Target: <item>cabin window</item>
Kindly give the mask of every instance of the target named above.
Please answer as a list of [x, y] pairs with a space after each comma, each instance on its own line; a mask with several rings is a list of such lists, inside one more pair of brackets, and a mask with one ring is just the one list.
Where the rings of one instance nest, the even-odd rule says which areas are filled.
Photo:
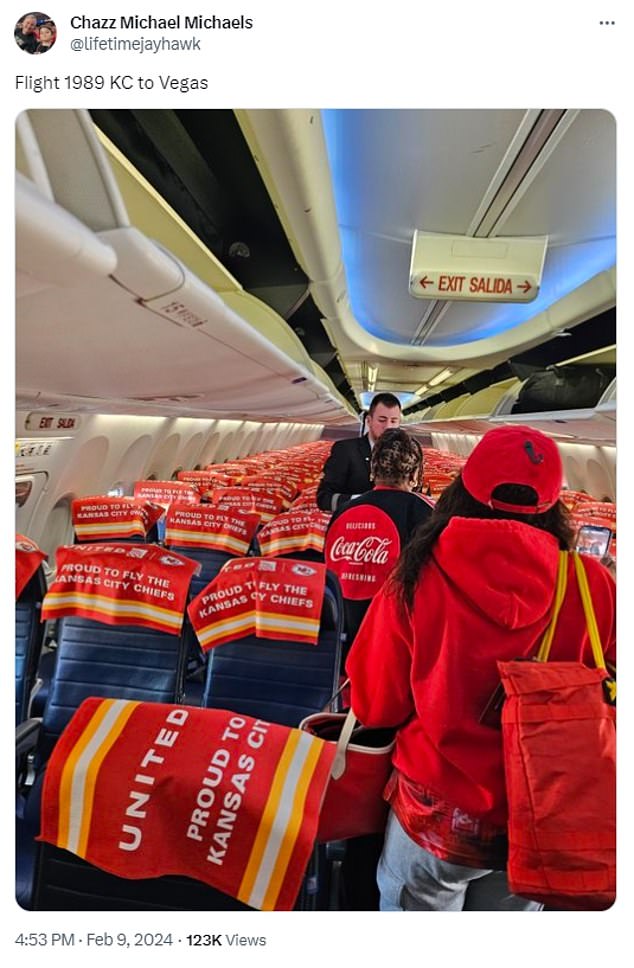
[[587, 480], [590, 493], [598, 499], [602, 495], [609, 495], [612, 491], [612, 484], [607, 469], [600, 464], [598, 460], [590, 458], [587, 463]]
[[20, 508], [24, 506], [30, 495], [33, 487], [33, 478], [27, 478], [15, 481], [15, 501], [16, 507]]
[[125, 495], [126, 491], [126, 486], [123, 482], [119, 482], [111, 486], [111, 487], [107, 492], [107, 496], [117, 497], [121, 497]]
[[66, 495], [58, 501], [49, 514], [44, 531], [44, 537], [40, 547], [49, 554], [49, 564], [53, 560], [56, 549], [62, 545], [72, 543], [73, 539], [73, 532], [71, 514], [71, 507], [72, 495]]

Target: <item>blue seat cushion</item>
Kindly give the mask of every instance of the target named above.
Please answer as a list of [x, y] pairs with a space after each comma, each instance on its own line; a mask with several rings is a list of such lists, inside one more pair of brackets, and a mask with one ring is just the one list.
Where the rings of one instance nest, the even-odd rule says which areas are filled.
[[55, 667], [43, 716], [42, 754], [46, 757], [52, 746], [82, 701], [89, 696], [108, 697], [159, 702], [180, 702], [182, 698], [185, 662], [185, 649], [183, 637], [140, 626], [129, 625], [123, 626], [109, 625], [77, 616], [66, 616], [60, 620]]

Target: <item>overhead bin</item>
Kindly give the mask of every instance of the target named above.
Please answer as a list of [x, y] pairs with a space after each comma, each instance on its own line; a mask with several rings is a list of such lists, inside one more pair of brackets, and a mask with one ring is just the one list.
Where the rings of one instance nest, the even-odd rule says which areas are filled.
[[[30, 399], [56, 396], [72, 408], [121, 412], [121, 405], [143, 402], [145, 412], [172, 413], [177, 405], [190, 416], [207, 416], [213, 412], [236, 413], [244, 417], [335, 423], [354, 421], [353, 410], [323, 372], [307, 356], [289, 355], [245, 320], [176, 257], [129, 223], [123, 199], [89, 117], [83, 112], [61, 111], [29, 111], [19, 154], [22, 173], [18, 176], [17, 261], [25, 282], [18, 288], [17, 392]], [[69, 155], [60, 142], [67, 136], [75, 154]]]
[[117, 185], [87, 112], [79, 110], [31, 110], [22, 114], [17, 121], [17, 154], [18, 168], [42, 190], [44, 180], [48, 184], [51, 197], [64, 209], [74, 215], [94, 231], [129, 225], [128, 215]]
[[436, 414], [437, 420], [455, 416], [460, 409], [460, 407], [468, 400], [469, 395], [465, 393], [445, 403], [441, 404]]
[[[594, 406], [551, 411], [515, 412], [513, 407], [523, 383], [520, 379], [505, 381], [467, 397], [463, 396], [446, 404], [438, 404], [417, 415], [416, 421], [407, 421], [407, 429], [432, 434], [444, 434], [481, 436], [489, 430], [501, 424], [531, 424], [564, 444], [573, 442], [601, 446], [614, 446], [616, 434], [616, 377], [613, 378]], [[614, 367], [602, 365], [606, 373]], [[457, 402], [458, 406], [450, 412], [449, 408]]]
[[609, 420], [616, 424], [617, 400], [616, 377], [608, 387], [607, 387], [596, 408], [597, 413], [601, 414], [602, 418]]
[[514, 378], [484, 388], [464, 398], [459, 408], [455, 413], [460, 416], [487, 416], [493, 412], [495, 407], [499, 400], [507, 394], [514, 384], [519, 386], [520, 382]]
[[615, 377], [615, 365], [563, 365], [537, 370], [528, 377], [520, 389], [511, 411], [514, 414], [562, 410], [583, 409], [595, 407]]
[[485, 417], [458, 415], [449, 417], [433, 416], [436, 407], [424, 418], [415, 422], [407, 423], [407, 429], [413, 432], [435, 434], [470, 434], [481, 436], [489, 430], [501, 424], [528, 424], [544, 432], [561, 442], [571, 442], [610, 446], [615, 446], [616, 400], [614, 399], [594, 408], [564, 411], [518, 414], [508, 414]]
[[44, 196], [35, 185], [18, 172], [16, 184], [16, 261], [18, 273], [18, 296], [26, 289], [31, 290], [49, 286], [80, 286], [97, 277], [106, 277], [115, 271], [117, 259], [114, 249], [74, 216]]

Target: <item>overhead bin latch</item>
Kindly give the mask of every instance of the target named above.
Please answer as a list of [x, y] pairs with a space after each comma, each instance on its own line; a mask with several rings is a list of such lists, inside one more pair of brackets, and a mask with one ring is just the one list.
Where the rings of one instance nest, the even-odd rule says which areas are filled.
[[547, 236], [524, 238], [480, 238], [428, 233], [416, 230], [414, 234], [410, 269], [409, 290], [415, 298], [454, 301], [512, 302], [531, 302], [539, 292], [548, 240]]

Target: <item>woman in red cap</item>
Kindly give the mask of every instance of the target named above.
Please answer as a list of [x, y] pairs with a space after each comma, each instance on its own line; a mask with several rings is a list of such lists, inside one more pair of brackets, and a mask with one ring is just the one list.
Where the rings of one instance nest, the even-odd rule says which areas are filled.
[[[407, 546], [392, 577], [372, 601], [345, 665], [351, 680], [351, 706], [365, 726], [398, 726], [393, 773], [385, 793], [391, 807], [378, 874], [382, 910], [539, 910], [541, 905], [510, 894], [505, 874], [507, 807], [500, 731], [479, 720], [499, 680], [497, 661], [534, 656], [552, 614], [559, 550], [570, 550], [573, 535], [565, 506], [559, 499], [563, 474], [557, 445], [542, 433], [526, 426], [504, 426], [488, 432], [474, 449], [460, 475], [442, 494], [430, 519]], [[568, 587], [551, 650], [552, 659], [593, 661], [571, 558]], [[615, 661], [615, 584], [601, 563], [587, 556], [585, 564], [606, 661]]]

